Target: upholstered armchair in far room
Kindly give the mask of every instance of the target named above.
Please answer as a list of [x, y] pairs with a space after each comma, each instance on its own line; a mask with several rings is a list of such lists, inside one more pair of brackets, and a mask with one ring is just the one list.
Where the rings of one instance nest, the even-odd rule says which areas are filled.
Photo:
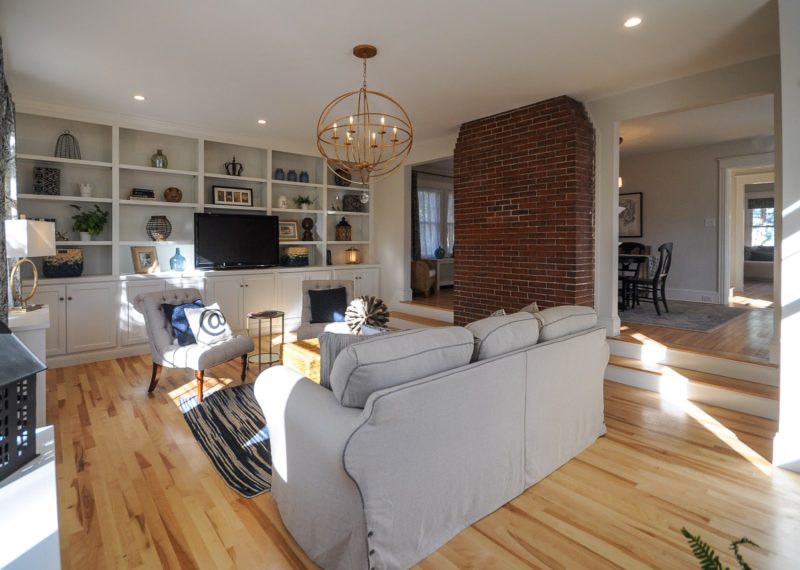
[[435, 287], [436, 283], [436, 269], [424, 260], [415, 260], [411, 262], [411, 286], [412, 290], [423, 294], [427, 297]]
[[309, 290], [317, 291], [345, 288], [346, 303], [342, 309], [342, 320], [344, 316], [344, 312], [349, 304], [354, 300], [354, 283], [350, 280], [308, 280], [302, 282], [302, 305], [301, 324], [296, 333], [298, 341], [315, 338], [324, 332], [332, 332], [342, 334], [349, 334], [350, 330], [344, 321], [340, 322], [313, 322], [312, 316], [311, 301]]
[[177, 343], [172, 327], [163, 310], [162, 305], [186, 305], [202, 299], [200, 292], [196, 289], [186, 288], [138, 295], [134, 301], [134, 306], [144, 317], [153, 363], [152, 374], [148, 392], [153, 392], [158, 384], [162, 367], [194, 369], [197, 383], [197, 399], [202, 402], [203, 392], [204, 371], [208, 369], [236, 358], [241, 358], [242, 367], [240, 379], [244, 382], [248, 364], [247, 354], [254, 349], [254, 344], [250, 336], [236, 335], [213, 344], [205, 344], [195, 343], [182, 346]]

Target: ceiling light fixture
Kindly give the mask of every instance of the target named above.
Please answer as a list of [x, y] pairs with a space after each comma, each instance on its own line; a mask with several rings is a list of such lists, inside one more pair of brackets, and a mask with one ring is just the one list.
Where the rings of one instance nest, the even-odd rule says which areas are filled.
[[267, 121], [264, 119], [259, 119], [258, 118], [257, 123], [261, 125], [265, 125]]
[[628, 18], [624, 23], [625, 28], [632, 28], [637, 26], [641, 24], [643, 20], [639, 17], [630, 17], [632, 18]]
[[340, 177], [356, 183], [366, 184], [387, 176], [401, 165], [411, 150], [413, 138], [413, 128], [409, 117], [400, 104], [390, 96], [367, 88], [366, 72], [367, 60], [377, 55], [377, 48], [371, 45], [356, 45], [352, 53], [363, 61], [363, 81], [361, 89], [343, 94], [331, 101], [322, 111], [317, 127], [317, 146], [322, 156], [327, 159], [328, 168]]
[[144, 101], [146, 100], [145, 96], [138, 94], [137, 94], [132, 97], [137, 101]]

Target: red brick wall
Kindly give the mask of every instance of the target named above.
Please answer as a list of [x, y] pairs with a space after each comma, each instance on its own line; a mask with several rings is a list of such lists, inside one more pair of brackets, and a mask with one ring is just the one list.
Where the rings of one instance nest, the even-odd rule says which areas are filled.
[[454, 315], [456, 324], [463, 324], [486, 316], [496, 309], [516, 310], [535, 300], [541, 308], [564, 304], [593, 305], [594, 243], [594, 129], [582, 104], [565, 95], [461, 125], [454, 155], [455, 225], [456, 246]]

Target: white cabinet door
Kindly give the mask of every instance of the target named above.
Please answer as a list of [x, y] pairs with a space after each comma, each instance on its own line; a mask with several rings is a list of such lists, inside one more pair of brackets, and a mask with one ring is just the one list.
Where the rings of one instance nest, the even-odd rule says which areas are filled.
[[275, 274], [268, 274], [266, 275], [257, 275], [249, 276], [244, 278], [244, 316], [251, 312], [257, 312], [276, 309], [275, 280]]
[[319, 270], [310, 270], [306, 271], [306, 280], [329, 280], [333, 279], [333, 271], [325, 269], [321, 269]]
[[118, 298], [118, 283], [103, 282], [68, 285], [66, 289], [67, 296], [66, 307], [66, 325], [67, 351], [71, 353], [110, 348], [117, 346], [117, 324], [120, 317], [121, 305]]
[[278, 273], [276, 284], [276, 299], [277, 309], [284, 311], [286, 319], [297, 319], [298, 323], [301, 316], [302, 308], [302, 283], [305, 279], [305, 273]]
[[149, 280], [141, 282], [127, 282], [123, 284], [124, 295], [123, 296], [123, 317], [120, 321], [121, 327], [121, 341], [123, 345], [129, 345], [145, 343], [148, 341], [147, 333], [144, 321], [144, 316], [135, 309], [133, 302], [137, 295], [155, 292], [159, 292], [163, 293], [165, 290], [165, 282], [160, 280]]
[[379, 274], [379, 268], [365, 268], [360, 270], [356, 283], [356, 296], [363, 296], [363, 295], [380, 297]]
[[355, 269], [336, 269], [334, 272], [333, 278], [338, 281], [352, 281], [354, 288], [354, 295], [358, 297], [358, 290], [357, 286], [358, 282], [359, 270]]
[[244, 329], [243, 293], [244, 287], [242, 277], [238, 276], [232, 276], [228, 277], [217, 277], [206, 279], [206, 304], [218, 303], [231, 329], [235, 331], [240, 331]]
[[66, 350], [66, 289], [64, 285], [47, 285], [38, 287], [36, 293], [30, 302], [36, 304], [45, 304], [49, 306], [50, 326], [46, 333], [46, 355], [49, 356], [64, 354]]

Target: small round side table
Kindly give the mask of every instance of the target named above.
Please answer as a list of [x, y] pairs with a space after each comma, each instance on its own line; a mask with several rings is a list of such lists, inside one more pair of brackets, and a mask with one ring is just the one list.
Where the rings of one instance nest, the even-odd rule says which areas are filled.
[[[277, 310], [265, 310], [267, 311], [254, 312], [248, 313], [247, 318], [258, 320], [258, 352], [247, 359], [252, 363], [257, 363], [260, 371], [264, 364], [271, 365], [281, 360], [283, 354], [284, 334], [284, 312]], [[269, 330], [270, 346], [272, 347], [273, 327], [273, 321], [280, 318], [280, 353], [272, 352], [272, 348], [268, 352], [262, 352], [262, 320], [269, 320]]]

